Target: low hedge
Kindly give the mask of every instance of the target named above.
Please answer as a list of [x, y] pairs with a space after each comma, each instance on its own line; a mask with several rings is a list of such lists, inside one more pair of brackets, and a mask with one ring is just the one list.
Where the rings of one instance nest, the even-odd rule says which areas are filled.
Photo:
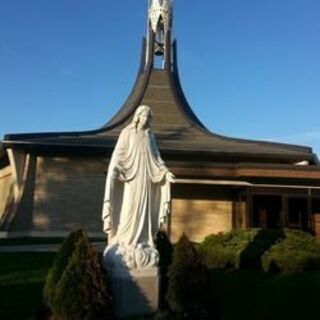
[[207, 237], [198, 247], [198, 251], [204, 264], [209, 268], [218, 269], [228, 268], [241, 269], [257, 269], [265, 272], [274, 271], [285, 273], [320, 269], [320, 245], [319, 241], [308, 233], [302, 231], [286, 229], [270, 230], [272, 229], [250, 229], [246, 230], [234, 230], [225, 234], [211, 235]]
[[259, 231], [259, 229], [251, 229], [249, 230], [233, 230], [227, 233], [207, 236], [203, 242], [198, 246], [198, 250], [204, 264], [209, 268], [224, 268], [228, 267], [235, 268], [240, 268], [240, 257], [242, 252], [255, 237]]
[[243, 248], [239, 256], [239, 262], [238, 266], [242, 269], [251, 269], [260, 270], [262, 269], [261, 258], [264, 254], [267, 251], [273, 246], [280, 241], [285, 237], [285, 232], [281, 229], [258, 229], [254, 237], [249, 242], [245, 248]]
[[265, 272], [272, 271], [279, 271], [283, 273], [292, 273], [320, 269], [320, 243], [316, 238], [307, 233], [296, 230], [284, 230], [285, 238], [280, 241], [269, 249], [262, 257], [262, 267]]

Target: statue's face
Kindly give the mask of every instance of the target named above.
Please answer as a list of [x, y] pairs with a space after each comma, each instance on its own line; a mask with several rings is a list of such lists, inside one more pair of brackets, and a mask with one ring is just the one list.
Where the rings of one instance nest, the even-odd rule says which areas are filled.
[[139, 123], [140, 127], [146, 129], [144, 128], [149, 128], [150, 126], [151, 119], [151, 115], [149, 111], [147, 111], [142, 113], [139, 119]]

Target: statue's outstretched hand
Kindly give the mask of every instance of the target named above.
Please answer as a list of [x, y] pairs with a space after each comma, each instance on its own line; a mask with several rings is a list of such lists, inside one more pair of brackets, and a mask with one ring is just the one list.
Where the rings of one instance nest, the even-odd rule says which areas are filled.
[[175, 183], [176, 181], [176, 179], [174, 175], [169, 171], [166, 173], [166, 180], [170, 183]]

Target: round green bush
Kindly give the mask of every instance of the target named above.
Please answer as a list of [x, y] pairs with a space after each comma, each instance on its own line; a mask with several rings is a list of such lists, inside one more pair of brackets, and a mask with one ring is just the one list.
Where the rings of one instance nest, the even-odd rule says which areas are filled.
[[283, 273], [289, 273], [302, 272], [311, 270], [320, 269], [320, 246], [319, 242], [316, 238], [305, 232], [296, 230], [290, 230], [286, 229], [284, 232], [285, 234], [285, 238], [281, 240], [269, 249], [262, 257], [262, 267], [265, 272], [272, 271], [279, 271]]
[[284, 231], [281, 229], [258, 229], [254, 237], [241, 252], [239, 258], [239, 263], [238, 267], [242, 269], [252, 269], [261, 270], [262, 268], [261, 262], [261, 258], [264, 254], [268, 250], [279, 241], [285, 237]]
[[261, 269], [261, 256], [280, 239], [284, 238], [284, 234], [282, 230], [262, 229], [249, 229], [245, 230], [233, 230], [224, 234], [210, 235], [198, 246], [198, 250], [205, 265], [209, 268], [220, 269], [220, 268], [249, 269]]
[[249, 243], [253, 241], [259, 230], [257, 229], [252, 229], [248, 230], [233, 230], [230, 232], [223, 234], [219, 234], [207, 236], [203, 242], [199, 245], [198, 250], [204, 264], [209, 268], [224, 268], [228, 267], [237, 268], [240, 266], [240, 256], [242, 251], [247, 247]]

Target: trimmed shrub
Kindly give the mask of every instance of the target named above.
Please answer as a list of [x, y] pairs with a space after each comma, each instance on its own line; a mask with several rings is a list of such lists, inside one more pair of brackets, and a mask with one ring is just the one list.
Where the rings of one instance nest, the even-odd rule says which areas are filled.
[[256, 233], [254, 237], [248, 244], [241, 252], [239, 256], [240, 265], [238, 266], [242, 269], [255, 269], [262, 270], [261, 259], [263, 254], [271, 248], [275, 244], [279, 241], [285, 237], [283, 229], [259, 229]]
[[185, 235], [183, 235], [175, 247], [173, 253], [173, 259], [168, 274], [169, 284], [166, 298], [170, 309], [178, 315], [182, 315], [184, 319], [207, 319], [207, 306], [206, 301], [208, 292], [207, 289], [207, 271], [193, 245]]
[[54, 287], [54, 299], [50, 301], [50, 308], [53, 314], [53, 319], [66, 320], [88, 320], [111, 319], [112, 310], [110, 309], [111, 300], [106, 287], [104, 275], [98, 260], [98, 257], [95, 249], [84, 232], [79, 231], [77, 240], [72, 246], [74, 249], [66, 264], [62, 272], [59, 280]]
[[286, 229], [284, 232], [285, 234], [285, 238], [278, 242], [265, 253], [262, 257], [262, 267], [265, 272], [272, 271], [279, 271], [283, 273], [292, 273], [320, 269], [320, 245], [317, 239], [309, 234], [308, 233], [296, 230], [290, 230]]
[[233, 230], [227, 233], [207, 236], [203, 242], [199, 245], [198, 250], [202, 260], [205, 265], [209, 268], [224, 268], [228, 267], [237, 268], [240, 266], [240, 257], [241, 253], [248, 245], [254, 238], [257, 234], [259, 230], [257, 229], [252, 229], [250, 230]]
[[165, 297], [167, 292], [168, 284], [168, 273], [169, 267], [172, 261], [173, 247], [166, 233], [162, 231], [159, 231], [156, 238], [155, 244], [160, 256], [160, 259], [159, 264], [161, 276], [160, 281], [161, 281], [160, 300], [160, 308], [163, 309], [167, 307], [166, 300], [165, 302]]
[[213, 268], [217, 269], [224, 268], [232, 268], [237, 269], [241, 268], [246, 269], [261, 269], [261, 256], [280, 239], [284, 237], [283, 230], [259, 229], [248, 229], [246, 230], [233, 230], [224, 234], [210, 235], [199, 245], [198, 250], [204, 264], [209, 268]]
[[45, 304], [52, 308], [55, 303], [56, 291], [56, 287], [62, 276], [63, 272], [68, 264], [69, 260], [73, 253], [75, 248], [75, 245], [79, 239], [79, 238], [83, 236], [83, 230], [78, 230], [78, 231], [71, 233], [63, 242], [60, 247], [53, 265], [49, 271], [47, 275], [43, 293], [44, 299]]

